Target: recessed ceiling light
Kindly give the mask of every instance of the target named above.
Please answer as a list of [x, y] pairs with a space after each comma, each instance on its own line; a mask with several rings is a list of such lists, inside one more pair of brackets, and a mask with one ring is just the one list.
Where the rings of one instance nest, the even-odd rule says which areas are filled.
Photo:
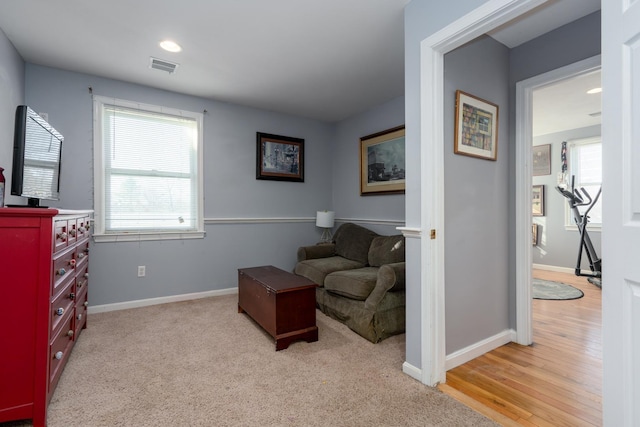
[[165, 50], [171, 52], [179, 52], [182, 50], [181, 46], [174, 42], [170, 40], [165, 40], [160, 42], [160, 46]]
[[598, 87], [591, 89], [587, 91], [587, 94], [594, 94], [602, 92], [602, 88], [601, 87]]

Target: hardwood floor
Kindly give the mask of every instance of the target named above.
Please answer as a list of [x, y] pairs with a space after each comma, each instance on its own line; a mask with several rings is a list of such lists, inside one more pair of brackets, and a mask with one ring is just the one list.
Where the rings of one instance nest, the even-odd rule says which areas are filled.
[[438, 386], [441, 390], [504, 426], [602, 426], [601, 388], [602, 378], [601, 302], [601, 290], [588, 282], [585, 278], [563, 273], [535, 270], [534, 277], [571, 284], [584, 292], [584, 297], [576, 300], [566, 301], [533, 300], [534, 345], [526, 346], [510, 343], [447, 372], [447, 382]]

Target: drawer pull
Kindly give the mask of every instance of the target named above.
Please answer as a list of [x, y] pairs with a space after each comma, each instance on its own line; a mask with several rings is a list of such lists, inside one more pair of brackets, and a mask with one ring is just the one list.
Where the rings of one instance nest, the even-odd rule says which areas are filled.
[[76, 318], [77, 320], [81, 320], [82, 318], [82, 314], [78, 314]]
[[70, 261], [69, 259], [69, 264], [70, 266], [75, 267], [76, 263], [76, 260], [75, 259], [71, 259]]
[[67, 237], [67, 234], [63, 232], [61, 234], [60, 232], [57, 236], [60, 240], [65, 241], [66, 241]]
[[81, 259], [85, 257], [85, 254], [81, 252], [82, 253], [78, 253], [78, 258]]
[[74, 331], [73, 330], [69, 330], [67, 333], [68, 338], [69, 337], [73, 337], [74, 333]]
[[59, 352], [56, 352], [54, 357], [58, 360], [62, 359], [63, 355], [63, 352], [61, 351], [57, 351]]
[[62, 316], [63, 315], [65, 310], [63, 309], [65, 308], [58, 308], [55, 310], [55, 314], [59, 316]]
[[85, 301], [83, 305], [86, 307], [88, 307], [89, 303], [88, 305], [88, 301]]
[[64, 268], [60, 268], [57, 272], [57, 274], [61, 276], [65, 274], [66, 272], [66, 271]]
[[88, 279], [89, 277], [89, 273], [85, 273], [84, 276], [84, 277]]
[[71, 292], [69, 295], [69, 299], [72, 300], [76, 299], [75, 298], [75, 293]]
[[77, 288], [82, 288], [84, 285], [84, 283], [80, 282], [77, 284]]
[[69, 233], [72, 237], [76, 235], [76, 231], [72, 229], [72, 230], [69, 231]]

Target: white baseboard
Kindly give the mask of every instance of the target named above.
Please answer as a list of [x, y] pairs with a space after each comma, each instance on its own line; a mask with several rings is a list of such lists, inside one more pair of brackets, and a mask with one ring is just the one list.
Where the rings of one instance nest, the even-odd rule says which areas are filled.
[[446, 356], [445, 365], [445, 370], [450, 370], [499, 347], [508, 343], [516, 340], [516, 331], [512, 329], [509, 329], [458, 351]]
[[[534, 264], [532, 265], [533, 269], [537, 269], [549, 271], [566, 273], [571, 274], [575, 274], [575, 268], [571, 268], [555, 266], [539, 264]], [[581, 270], [582, 273], [591, 273], [591, 271], [589, 270]]]
[[136, 308], [154, 305], [198, 299], [202, 298], [234, 294], [238, 293], [238, 288], [227, 288], [229, 289], [207, 291], [203, 292], [161, 297], [140, 300], [128, 301], [119, 303], [107, 304], [88, 307], [88, 314], [93, 314], [112, 311]]
[[402, 366], [402, 371], [406, 374], [415, 379], [421, 382], [422, 382], [422, 370], [412, 365], [405, 361]]

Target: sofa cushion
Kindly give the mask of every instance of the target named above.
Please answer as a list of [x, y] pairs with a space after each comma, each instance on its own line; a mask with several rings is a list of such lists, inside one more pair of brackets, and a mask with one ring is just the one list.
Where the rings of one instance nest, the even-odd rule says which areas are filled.
[[352, 299], [363, 301], [369, 296], [376, 285], [378, 268], [369, 267], [362, 268], [344, 271], [336, 271], [326, 276], [324, 286], [328, 292], [346, 297]]
[[371, 242], [378, 234], [364, 227], [351, 223], [343, 223], [336, 231], [334, 237], [336, 254], [345, 258], [367, 264], [368, 262], [368, 253]]
[[317, 284], [323, 286], [325, 279], [327, 275], [336, 271], [355, 269], [364, 267], [364, 263], [351, 260], [338, 256], [334, 256], [323, 258], [311, 259], [298, 262], [295, 267], [294, 273], [307, 278]]
[[383, 265], [405, 261], [405, 243], [403, 235], [394, 235], [390, 236], [383, 236], [375, 237], [372, 241], [368, 253], [368, 263], [370, 266], [379, 267]]

